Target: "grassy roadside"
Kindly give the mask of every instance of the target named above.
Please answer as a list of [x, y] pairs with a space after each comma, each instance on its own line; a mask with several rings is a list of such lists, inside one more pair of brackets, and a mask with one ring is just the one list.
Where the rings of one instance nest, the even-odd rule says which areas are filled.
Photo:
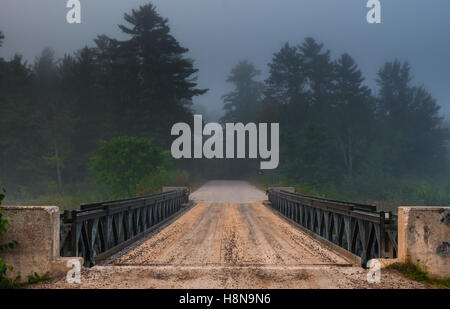
[[[36, 194], [37, 195], [26, 194], [19, 196], [7, 196], [4, 202], [5, 205], [41, 206], [58, 206], [61, 211], [79, 209], [80, 205], [83, 204], [92, 203], [116, 199], [115, 197], [110, 194], [101, 186], [93, 184], [83, 184], [79, 186], [69, 187], [61, 193], [54, 192], [50, 193]], [[162, 192], [162, 187], [166, 185], [180, 186], [184, 186], [184, 183], [171, 182], [168, 180], [150, 184], [132, 196], [138, 196]], [[187, 183], [192, 193], [204, 184], [206, 180], [200, 178], [196, 178]]]
[[263, 182], [256, 179], [251, 179], [248, 181], [262, 191], [266, 191], [268, 187], [275, 187], [279, 186], [288, 187], [294, 187], [296, 192], [307, 195], [320, 197], [325, 198], [330, 198], [340, 200], [365, 204], [376, 205], [378, 209], [385, 211], [392, 211], [393, 213], [397, 213], [397, 209], [398, 205], [408, 205], [408, 203], [402, 202], [384, 201], [362, 200], [353, 200], [333, 195], [334, 194], [325, 194], [308, 188], [301, 185], [269, 185]]
[[68, 210], [78, 209], [81, 204], [90, 203], [96, 202], [108, 199], [107, 195], [98, 191], [90, 190], [88, 191], [79, 191], [79, 192], [44, 194], [32, 197], [10, 198], [5, 201], [5, 205], [39, 206], [58, 206], [61, 211]]
[[376, 199], [353, 195], [335, 188], [327, 190], [328, 189], [318, 189], [305, 184], [295, 184], [287, 182], [282, 182], [277, 184], [269, 183], [260, 177], [254, 177], [247, 180], [261, 190], [265, 190], [269, 187], [273, 186], [294, 187], [295, 191], [307, 195], [350, 202], [373, 205], [377, 206], [377, 209], [383, 211], [390, 211], [394, 213], [398, 213], [398, 207], [403, 206], [441, 205], [443, 203], [427, 203], [419, 198], [415, 198], [407, 199], [402, 196], [396, 196], [394, 195], [389, 198], [385, 199], [380, 198]]
[[432, 276], [418, 265], [413, 263], [411, 260], [406, 262], [398, 262], [385, 267], [385, 269], [393, 269], [399, 271], [403, 275], [409, 279], [424, 283], [429, 284], [442, 289], [450, 289], [450, 278], [439, 278]]

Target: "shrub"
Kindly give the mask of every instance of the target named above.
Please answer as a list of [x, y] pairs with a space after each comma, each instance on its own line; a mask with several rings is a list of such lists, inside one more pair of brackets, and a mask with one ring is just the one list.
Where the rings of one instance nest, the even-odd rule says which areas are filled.
[[165, 166], [168, 162], [170, 157], [168, 152], [154, 145], [151, 140], [134, 137], [119, 137], [106, 141], [100, 141], [100, 154], [92, 158], [90, 169], [96, 174], [98, 182], [108, 186], [112, 195], [118, 197], [130, 196], [136, 193], [139, 182], [145, 177]]
[[160, 167], [153, 173], [145, 177], [141, 180], [137, 186], [138, 190], [138, 195], [146, 195], [154, 193], [159, 192], [163, 186], [188, 186], [189, 182], [190, 176], [188, 172], [183, 170], [167, 170], [164, 168]]
[[[13, 267], [11, 265], [7, 265], [3, 258], [0, 258], [0, 288], [7, 288], [14, 287], [17, 283], [18, 277], [14, 279], [12, 278], [8, 278], [7, 275], [8, 272], [13, 270]], [[7, 226], [10, 225], [10, 221], [8, 218], [4, 219], [2, 214], [1, 207], [0, 210], [0, 239], [5, 234], [7, 230]], [[16, 241], [5, 243], [0, 243], [0, 252], [9, 249], [11, 249], [18, 244]], [[0, 195], [0, 206], [5, 196], [5, 190], [1, 188]]]

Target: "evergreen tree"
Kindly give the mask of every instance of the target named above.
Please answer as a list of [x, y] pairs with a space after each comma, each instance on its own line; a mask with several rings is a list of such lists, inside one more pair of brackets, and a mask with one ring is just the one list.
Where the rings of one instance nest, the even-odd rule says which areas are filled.
[[75, 119], [72, 114], [71, 109], [70, 102], [63, 99], [60, 90], [60, 77], [56, 61], [54, 57], [54, 52], [48, 48], [45, 48], [40, 57], [37, 58], [33, 69], [33, 96], [36, 101], [35, 103], [38, 108], [38, 113], [41, 123], [41, 133], [45, 140], [45, 149], [42, 158], [50, 168], [54, 168], [58, 190], [61, 191], [63, 184], [63, 171], [68, 154], [70, 151], [70, 138], [73, 134], [75, 123]]
[[411, 80], [410, 67], [408, 63], [402, 63], [396, 61], [387, 63], [379, 70], [377, 82], [380, 88], [378, 100], [378, 111], [381, 123], [380, 143], [384, 145], [385, 156], [391, 172], [395, 176], [412, 176], [423, 175], [430, 172], [430, 168], [437, 169], [435, 163], [445, 156], [445, 142], [449, 139], [448, 131], [443, 125], [442, 118], [438, 115], [439, 108], [430, 94], [422, 87], [414, 87], [410, 85]]
[[101, 69], [97, 59], [96, 50], [86, 47], [72, 55], [67, 55], [63, 58], [58, 67], [58, 71], [60, 78], [60, 89], [62, 100], [70, 104], [70, 110], [73, 117], [76, 122], [77, 126], [70, 138], [72, 151], [67, 159], [66, 170], [68, 181], [72, 182], [79, 181], [83, 181], [88, 173], [88, 160], [93, 154], [97, 148], [98, 140], [104, 136], [105, 132], [105, 113], [106, 115], [105, 102], [100, 77], [100, 73]]
[[315, 113], [321, 115], [325, 115], [330, 112], [329, 108], [332, 103], [332, 92], [334, 88], [333, 82], [334, 80], [334, 67], [330, 57], [330, 50], [323, 51], [323, 44], [318, 44], [312, 37], [307, 37], [301, 46], [298, 47], [299, 52], [302, 62], [303, 71], [307, 79], [307, 84], [309, 91], [309, 96], [310, 104], [313, 108]]
[[261, 73], [248, 60], [242, 60], [232, 70], [227, 80], [228, 83], [232, 83], [234, 86], [234, 90], [228, 93], [223, 96], [225, 114], [222, 119], [223, 122], [241, 122], [246, 123], [251, 122], [255, 122], [260, 109], [263, 89], [263, 84], [254, 79]]
[[[187, 48], [182, 47], [179, 43], [170, 33], [168, 21], [159, 15], [152, 4], [147, 4], [123, 16], [128, 25], [119, 25], [120, 29], [132, 38], [124, 41], [109, 39], [107, 43], [104, 36], [97, 40], [98, 49], [108, 46], [106, 57], [112, 66], [110, 78], [114, 80], [112, 92], [115, 97], [111, 110], [112, 114], [120, 117], [113, 117], [113, 123], [119, 124], [119, 129], [128, 131], [123, 133], [134, 135], [157, 135], [159, 141], [167, 143], [167, 138], [172, 124], [181, 121], [190, 121], [192, 114], [190, 109], [191, 101], [194, 96], [204, 94], [207, 90], [196, 88], [195, 75], [198, 71], [193, 65], [193, 61], [183, 56], [188, 52]], [[121, 86], [117, 89], [119, 82]]]
[[371, 135], [371, 125], [373, 122], [374, 109], [372, 103], [371, 93], [367, 86], [363, 85], [364, 78], [351, 56], [347, 54], [343, 54], [335, 64], [335, 74], [334, 109], [334, 131], [336, 136], [339, 149], [342, 155], [345, 170], [351, 186], [353, 185], [354, 173], [360, 160], [364, 158], [367, 152]]
[[291, 46], [287, 43], [278, 51], [280, 52], [275, 53], [272, 59], [271, 63], [269, 63], [270, 74], [266, 82], [266, 91], [265, 96], [267, 97], [267, 101], [276, 103], [277, 105], [288, 104], [297, 100], [303, 95], [306, 79], [305, 73], [302, 69], [302, 60], [298, 54], [297, 47]]
[[24, 186], [37, 178], [31, 178], [30, 175], [38, 172], [38, 167], [36, 163], [36, 158], [40, 156], [40, 144], [42, 140], [39, 134], [39, 122], [36, 115], [37, 110], [31, 99], [31, 73], [27, 65], [18, 54], [9, 61], [0, 58], [0, 166], [0, 179], [11, 188], [10, 192], [14, 193], [18, 188], [10, 185], [19, 183]]

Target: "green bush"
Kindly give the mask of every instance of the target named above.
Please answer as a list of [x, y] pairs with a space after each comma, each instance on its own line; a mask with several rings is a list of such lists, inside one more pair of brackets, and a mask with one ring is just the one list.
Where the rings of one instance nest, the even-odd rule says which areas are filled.
[[[9, 288], [13, 287], [17, 284], [18, 278], [8, 278], [6, 274], [14, 269], [11, 265], [7, 265], [6, 261], [2, 258], [0, 258], [0, 288]], [[10, 220], [8, 218], [4, 219], [2, 214], [1, 207], [0, 209], [0, 239], [7, 232], [7, 228], [10, 224]], [[6, 250], [11, 249], [17, 245], [16, 241], [5, 243], [0, 243], [0, 252]], [[0, 206], [5, 196], [5, 190], [1, 188], [0, 195]]]
[[154, 145], [151, 140], [134, 137], [118, 137], [109, 141], [100, 141], [100, 153], [92, 158], [91, 164], [90, 168], [95, 174], [99, 183], [107, 185], [113, 197], [129, 197], [136, 194], [138, 184], [142, 179], [168, 164], [170, 157], [169, 153]]
[[190, 175], [187, 171], [181, 170], [167, 170], [163, 167], [159, 167], [156, 171], [148, 175], [141, 180], [137, 186], [138, 190], [137, 195], [145, 195], [160, 192], [163, 186], [189, 186]]

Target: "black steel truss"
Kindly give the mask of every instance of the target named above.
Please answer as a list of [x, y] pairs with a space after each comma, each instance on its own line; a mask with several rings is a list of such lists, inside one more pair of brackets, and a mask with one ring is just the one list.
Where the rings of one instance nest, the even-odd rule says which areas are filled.
[[183, 203], [187, 203], [189, 199], [188, 189], [182, 189], [146, 196], [109, 202], [81, 205], [79, 210], [67, 211], [62, 215], [61, 234], [61, 256], [76, 256], [84, 258], [84, 265], [89, 267], [95, 265], [97, 261], [104, 259], [136, 240], [151, 228], [165, 220], [180, 210]]
[[268, 191], [268, 197], [272, 208], [288, 218], [325, 239], [361, 257], [363, 267], [371, 258], [395, 258], [397, 254], [397, 216], [389, 212], [377, 211], [376, 206], [345, 202], [303, 195], [299, 193], [294, 193], [281, 190], [272, 189]]

